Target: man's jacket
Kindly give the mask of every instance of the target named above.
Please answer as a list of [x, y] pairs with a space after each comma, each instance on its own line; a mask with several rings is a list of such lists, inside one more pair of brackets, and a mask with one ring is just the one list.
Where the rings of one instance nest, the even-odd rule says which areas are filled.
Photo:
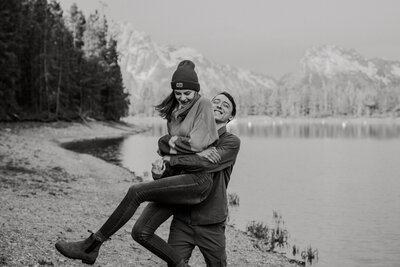
[[226, 126], [218, 130], [219, 138], [215, 145], [218, 152], [221, 157], [221, 161], [216, 164], [212, 163], [208, 160], [195, 154], [187, 155], [177, 155], [171, 156], [170, 163], [171, 167], [181, 169], [188, 173], [203, 172], [213, 173], [213, 185], [212, 190], [208, 197], [204, 201], [199, 204], [190, 206], [178, 206], [174, 217], [192, 225], [206, 225], [220, 223], [225, 221], [228, 215], [228, 206], [226, 189], [230, 180], [230, 178], [240, 147], [240, 139], [236, 136], [226, 131]]

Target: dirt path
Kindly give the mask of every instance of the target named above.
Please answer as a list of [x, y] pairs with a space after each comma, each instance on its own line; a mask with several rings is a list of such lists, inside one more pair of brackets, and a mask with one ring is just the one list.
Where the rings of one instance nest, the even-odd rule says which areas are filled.
[[[141, 127], [118, 124], [109, 124], [96, 122], [87, 124], [67, 123], [38, 124], [36, 123], [0, 124], [0, 266], [87, 266], [79, 261], [66, 259], [55, 250], [54, 245], [58, 239], [77, 240], [88, 236], [87, 230], [97, 230], [113, 210], [125, 194], [128, 187], [134, 182], [138, 182], [137, 178], [125, 169], [112, 165], [92, 156], [65, 150], [58, 145], [62, 142], [85, 139], [117, 137], [142, 131]], [[130, 233], [136, 218], [141, 212], [141, 207], [131, 221], [113, 236], [112, 240], [103, 245], [98, 258], [94, 266], [167, 266], [160, 259], [145, 250], [131, 238]], [[252, 240], [246, 234], [227, 226], [228, 266], [248, 267], [259, 266], [298, 266], [280, 255], [262, 252], [253, 246]], [[191, 260], [191, 266], [205, 266], [201, 256], [197, 250]], [[169, 223], [165, 223], [158, 232], [162, 237], [167, 238]]]

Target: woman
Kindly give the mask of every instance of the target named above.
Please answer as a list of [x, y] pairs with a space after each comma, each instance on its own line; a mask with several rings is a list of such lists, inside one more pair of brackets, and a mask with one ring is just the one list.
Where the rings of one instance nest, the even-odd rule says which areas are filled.
[[[148, 182], [139, 183], [131, 186], [123, 200], [104, 224], [96, 233], [92, 233], [87, 239], [77, 242], [70, 242], [60, 241], [56, 243], [57, 250], [65, 256], [74, 259], [81, 259], [83, 263], [93, 264], [97, 258], [100, 246], [125, 224], [134, 214], [140, 204], [146, 201], [152, 201], [167, 204], [180, 204], [189, 205], [198, 204], [208, 196], [212, 186], [212, 173], [197, 173], [193, 174], [183, 173], [178, 169], [172, 172], [179, 175], [164, 177], [164, 166], [152, 167], [156, 174], [164, 178]], [[168, 135], [161, 137], [158, 143], [160, 155], [196, 153], [202, 151], [218, 139], [218, 135], [213, 115], [211, 102], [197, 94], [200, 89], [194, 63], [186, 59], [180, 63], [173, 75], [171, 85], [173, 91], [161, 104], [156, 107], [162, 117], [167, 119]], [[185, 262], [177, 256], [165, 242], [157, 242], [155, 246], [146, 247], [164, 260], [171, 266], [188, 266]], [[162, 216], [166, 219], [171, 215], [167, 209], [160, 210], [154, 209], [149, 217], [156, 216]]]

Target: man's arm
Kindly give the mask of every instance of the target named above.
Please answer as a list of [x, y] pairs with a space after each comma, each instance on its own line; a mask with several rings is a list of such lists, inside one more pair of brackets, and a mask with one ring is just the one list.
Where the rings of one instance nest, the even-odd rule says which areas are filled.
[[207, 159], [196, 154], [188, 155], [171, 155], [169, 162], [170, 166], [180, 168], [188, 172], [209, 172], [207, 173], [216, 172], [224, 169], [227, 167], [232, 165], [235, 161], [240, 148], [240, 139], [233, 135], [231, 135], [220, 140], [220, 142], [216, 148], [221, 158], [221, 160], [217, 163], [213, 163]]

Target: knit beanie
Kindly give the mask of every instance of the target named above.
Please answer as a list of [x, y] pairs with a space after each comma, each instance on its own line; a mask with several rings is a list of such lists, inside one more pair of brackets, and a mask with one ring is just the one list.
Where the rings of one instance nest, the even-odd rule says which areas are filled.
[[200, 89], [200, 85], [198, 82], [198, 78], [196, 73], [194, 69], [195, 65], [192, 61], [188, 60], [182, 60], [184, 61], [180, 62], [176, 70], [173, 74], [171, 84], [171, 88], [174, 89], [182, 89], [193, 90], [198, 92]]

